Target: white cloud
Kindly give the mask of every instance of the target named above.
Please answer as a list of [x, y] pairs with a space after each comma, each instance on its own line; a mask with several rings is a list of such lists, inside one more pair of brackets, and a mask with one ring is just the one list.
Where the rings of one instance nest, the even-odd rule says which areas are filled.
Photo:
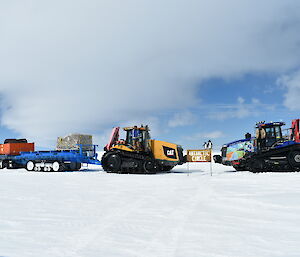
[[260, 100], [256, 98], [252, 98], [252, 104], [257, 105], [261, 104]]
[[194, 124], [197, 119], [196, 115], [189, 111], [182, 111], [184, 112], [179, 112], [174, 114], [171, 118], [168, 123], [168, 126], [173, 128], [174, 127], [185, 126]]
[[202, 132], [198, 133], [188, 136], [185, 137], [184, 140], [191, 141], [211, 140], [221, 138], [225, 136], [225, 134], [221, 131], [215, 130], [217, 131], [206, 132]]
[[287, 92], [284, 97], [284, 105], [291, 110], [300, 110], [300, 100], [299, 102], [300, 96], [300, 71], [295, 72], [289, 75], [282, 76], [278, 81], [278, 84], [286, 88]]
[[211, 131], [213, 132], [209, 132], [198, 135], [200, 136], [207, 139], [215, 139], [219, 138], [224, 137], [224, 133], [220, 131]]
[[[142, 120], [166, 110], [181, 110], [197, 103], [196, 86], [203, 79], [214, 77], [224, 77], [229, 78], [250, 72], [284, 72], [299, 64], [299, 6], [296, 0], [269, 0], [263, 1], [230, 0], [223, 3], [219, 1], [191, 0], [139, 1], [135, 0], [119, 1], [101, 1], [63, 0], [23, 2], [13, 0], [0, 4], [1, 39], [0, 46], [0, 90], [2, 97], [2, 124], [24, 136], [39, 141], [51, 141], [57, 136], [73, 132], [100, 134], [113, 125], [132, 120]], [[242, 110], [235, 115], [246, 116], [247, 110]]]
[[253, 98], [252, 98], [250, 103], [249, 104], [246, 100], [240, 101], [242, 100], [238, 99], [236, 104], [224, 104], [212, 106], [211, 105], [208, 111], [208, 115], [206, 117], [210, 119], [215, 120], [223, 121], [229, 119], [241, 119], [251, 117], [259, 117], [266, 114], [271, 111], [275, 111], [278, 112], [278, 105], [281, 105], [279, 104], [270, 104], [262, 103], [259, 99]]
[[208, 114], [208, 118], [215, 120], [224, 120], [233, 118], [237, 118], [240, 119], [244, 118], [257, 114], [256, 108], [258, 103], [257, 101], [253, 101], [255, 102], [254, 104], [252, 99], [252, 104], [247, 104], [245, 103], [245, 99], [241, 97], [238, 97], [237, 102], [239, 103], [235, 104], [218, 106], [221, 108], [215, 108], [214, 112], [212, 112]]
[[243, 104], [245, 101], [245, 99], [241, 97], [238, 97], [238, 102], [239, 104]]

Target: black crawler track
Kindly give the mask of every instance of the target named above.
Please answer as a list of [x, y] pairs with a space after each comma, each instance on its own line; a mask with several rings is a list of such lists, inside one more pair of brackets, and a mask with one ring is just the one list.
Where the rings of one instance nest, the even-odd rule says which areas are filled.
[[275, 171], [283, 172], [289, 172], [300, 171], [300, 144], [291, 145], [286, 147], [275, 149], [270, 149], [258, 152], [259, 153], [251, 154], [245, 157], [244, 162], [247, 170], [255, 173], [260, 172], [277, 172]]
[[144, 174], [154, 174], [158, 172], [166, 171], [170, 171], [173, 167], [173, 166], [160, 165], [153, 157], [151, 154], [143, 153], [134, 153], [123, 151], [117, 150], [113, 150], [105, 153], [102, 158], [102, 166], [105, 171], [111, 173], [121, 173]]

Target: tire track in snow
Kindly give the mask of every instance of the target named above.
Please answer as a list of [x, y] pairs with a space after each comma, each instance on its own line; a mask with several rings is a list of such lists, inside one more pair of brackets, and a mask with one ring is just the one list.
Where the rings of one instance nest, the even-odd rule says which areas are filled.
[[109, 229], [111, 227], [116, 225], [114, 224], [119, 224], [121, 219], [129, 215], [138, 208], [145, 203], [146, 196], [140, 198], [133, 202], [126, 204], [121, 205], [113, 211], [114, 215], [112, 216], [107, 215], [105, 218], [101, 219], [101, 223], [95, 225], [91, 225], [79, 231], [74, 237], [77, 242], [75, 249], [73, 246], [72, 249], [71, 254], [68, 254], [68, 256], [76, 256], [80, 257], [83, 255], [79, 252], [89, 247], [88, 246], [96, 241], [100, 243], [105, 236], [102, 232]]
[[[162, 256], [171, 257], [176, 255], [177, 250], [180, 239], [184, 231], [185, 224], [187, 223], [189, 217], [194, 210], [196, 205], [200, 202], [207, 199], [212, 190], [208, 185], [200, 182], [199, 180], [205, 174], [195, 174], [188, 178], [189, 182], [179, 183], [175, 184], [171, 191], [164, 195], [162, 202], [168, 203], [168, 199], [174, 198], [173, 191], [180, 192], [184, 192], [184, 194], [179, 194], [176, 204], [173, 204], [170, 208], [170, 216], [168, 219], [176, 225], [174, 226], [168, 222], [161, 222], [161, 218], [159, 221], [159, 228], [156, 233], [152, 236], [152, 240], [145, 243], [144, 241], [140, 242], [141, 246], [145, 244], [145, 247], [135, 246], [129, 250], [128, 256], [145, 256], [154, 257]], [[94, 250], [96, 253], [101, 247], [96, 247], [95, 242], [100, 245], [103, 242], [107, 243], [107, 235], [106, 230], [109, 234], [111, 228], [124, 224], [123, 220], [129, 217], [136, 215], [137, 210], [142, 210], [147, 205], [148, 201], [156, 198], [152, 195], [148, 195], [150, 191], [146, 190], [145, 194], [139, 194], [137, 199], [132, 203], [133, 197], [129, 198], [130, 202], [120, 201], [120, 205], [116, 208], [112, 209], [105, 217], [100, 220], [95, 220], [96, 224], [88, 225], [81, 229], [74, 235], [71, 235], [73, 239], [70, 244], [70, 246], [65, 248], [70, 250], [63, 255], [73, 257], [77, 257], [85, 255], [85, 252]], [[156, 252], [157, 246], [162, 242], [166, 243], [162, 247], [158, 247], [158, 249], [163, 250], [163, 254]], [[130, 224], [134, 229], [139, 228], [139, 224], [135, 222]], [[184, 188], [188, 185], [190, 187], [188, 191]], [[202, 195], [204, 191], [206, 195]], [[169, 240], [166, 242], [166, 237]], [[134, 238], [138, 240], [140, 238]]]
[[[163, 225], [161, 228], [153, 237], [154, 238], [145, 249], [141, 256], [150, 257], [156, 257], [160, 256], [165, 257], [175, 257], [177, 252], [180, 240], [184, 232], [185, 225], [186, 225], [190, 216], [193, 212], [195, 208], [199, 203], [204, 201], [206, 202], [208, 198], [213, 192], [212, 188], [206, 184], [202, 184], [199, 186], [200, 183], [194, 182], [194, 189], [192, 193], [189, 197], [183, 196], [184, 200], [180, 206], [173, 209], [172, 214], [173, 219], [177, 225], [171, 228], [168, 224]], [[165, 235], [168, 235], [168, 240], [167, 245], [161, 247], [157, 247], [160, 243], [165, 241]], [[159, 254], [155, 249], [160, 249]], [[197, 176], [195, 180], [198, 180], [199, 176]], [[164, 249], [163, 254], [160, 250]], [[205, 191], [205, 195], [202, 193]], [[180, 187], [178, 190], [180, 191]]]

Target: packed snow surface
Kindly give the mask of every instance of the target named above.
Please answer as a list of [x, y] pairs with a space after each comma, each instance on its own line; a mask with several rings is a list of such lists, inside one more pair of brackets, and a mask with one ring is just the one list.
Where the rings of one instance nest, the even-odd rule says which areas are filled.
[[24, 170], [0, 170], [0, 256], [9, 257], [23, 256], [50, 257], [60, 256], [91, 257], [202, 257], [261, 257], [266, 256], [279, 257], [300, 257], [300, 173], [268, 173], [254, 174], [247, 172], [234, 172], [231, 167], [214, 164], [211, 177], [209, 164], [204, 163], [177, 166], [172, 173], [148, 175], [107, 174], [98, 166], [86, 168], [79, 172], [70, 172], [58, 173], [28, 172]]

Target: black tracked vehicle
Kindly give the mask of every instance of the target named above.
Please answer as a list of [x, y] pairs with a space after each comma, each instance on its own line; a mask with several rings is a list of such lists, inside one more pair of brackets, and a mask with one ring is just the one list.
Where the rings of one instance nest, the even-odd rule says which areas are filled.
[[299, 129], [299, 120], [293, 120], [292, 127], [289, 134], [285, 136], [282, 132], [282, 126], [286, 124], [282, 122], [258, 123], [256, 127], [255, 151], [252, 153], [247, 153], [244, 158], [245, 164], [247, 169], [252, 172], [260, 172], [289, 171], [300, 171], [300, 152]]
[[[285, 172], [300, 171], [300, 142], [299, 123], [300, 119], [296, 119], [292, 121], [292, 127], [288, 129], [288, 133], [284, 135], [282, 128], [285, 124], [284, 122], [269, 122], [271, 123], [260, 122], [256, 124], [256, 134], [255, 138], [248, 139], [253, 143], [254, 148], [249, 151], [246, 149], [238, 149], [238, 151], [244, 151], [241, 158], [230, 163], [230, 165], [241, 167], [252, 172], [276, 172], [274, 171]], [[229, 162], [226, 162], [226, 152], [222, 147], [222, 156], [213, 156], [216, 162], [228, 165]]]

